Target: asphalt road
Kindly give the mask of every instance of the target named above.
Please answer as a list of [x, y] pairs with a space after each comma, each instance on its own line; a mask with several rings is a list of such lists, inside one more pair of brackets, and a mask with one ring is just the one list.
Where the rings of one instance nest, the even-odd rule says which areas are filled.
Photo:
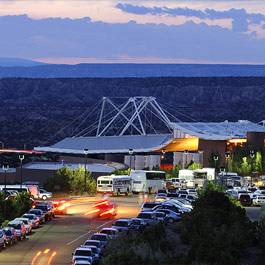
[[[71, 264], [71, 259], [73, 250], [80, 245], [94, 233], [104, 227], [110, 226], [114, 219], [104, 219], [106, 220], [92, 219], [86, 215], [93, 200], [87, 198], [87, 199], [76, 200], [72, 202], [72, 206], [68, 209], [69, 215], [63, 216], [58, 216], [54, 219], [40, 228], [35, 230], [24, 242], [19, 242], [15, 245], [7, 248], [0, 253], [0, 265], [56, 265]], [[121, 197], [117, 198], [110, 198], [118, 205], [118, 213], [115, 218], [135, 217], [139, 211], [139, 206], [142, 202], [142, 198], [132, 197]]]

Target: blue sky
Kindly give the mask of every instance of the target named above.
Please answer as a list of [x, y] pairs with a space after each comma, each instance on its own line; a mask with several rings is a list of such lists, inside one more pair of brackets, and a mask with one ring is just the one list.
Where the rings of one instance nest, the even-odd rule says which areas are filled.
[[264, 1], [243, 0], [239, 1], [213, 1], [209, 0], [205, 1], [108, 1], [100, 0], [96, 1], [74, 0], [18, 0], [0, 1], [0, 57], [15, 57], [40, 60], [45, 62], [60, 63], [103, 62], [154, 63], [238, 63], [265, 64], [265, 8]]

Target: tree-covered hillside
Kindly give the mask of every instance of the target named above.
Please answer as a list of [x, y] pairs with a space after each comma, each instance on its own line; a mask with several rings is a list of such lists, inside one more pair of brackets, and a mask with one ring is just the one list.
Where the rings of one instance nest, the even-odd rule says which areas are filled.
[[168, 110], [182, 120], [213, 121], [248, 119], [254, 121], [259, 121], [265, 119], [265, 78], [252, 77], [210, 78], [173, 78], [165, 77], [163, 78], [80, 78], [52, 79], [36, 79], [12, 78], [0, 79], [0, 98], [1, 102], [0, 129], [0, 139], [6, 146], [21, 147], [25, 144], [29, 147], [50, 143], [66, 136], [75, 127], [70, 128], [53, 137], [59, 130], [89, 109], [104, 96], [110, 97], [153, 96], [161, 103], [168, 106]]

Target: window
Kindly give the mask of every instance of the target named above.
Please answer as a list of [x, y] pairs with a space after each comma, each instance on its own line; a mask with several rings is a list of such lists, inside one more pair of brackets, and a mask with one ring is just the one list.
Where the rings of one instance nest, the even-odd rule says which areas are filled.
[[146, 179], [149, 180], [165, 180], [165, 173], [161, 172], [146, 172]]
[[111, 184], [112, 184], [112, 181], [106, 180], [102, 180], [101, 179], [100, 184], [108, 184], [106, 185]]

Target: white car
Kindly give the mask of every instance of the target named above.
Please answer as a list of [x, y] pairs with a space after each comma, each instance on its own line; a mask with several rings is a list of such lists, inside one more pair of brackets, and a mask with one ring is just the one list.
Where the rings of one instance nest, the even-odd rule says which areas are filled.
[[144, 203], [143, 203], [141, 207], [141, 211], [151, 211], [155, 209], [155, 206], [156, 208], [159, 204], [160, 206], [160, 202], [146, 202]]
[[265, 196], [263, 195], [258, 195], [254, 198], [253, 198], [252, 202], [254, 206], [261, 206], [265, 204]]
[[47, 191], [43, 189], [40, 189], [39, 192], [39, 198], [43, 200], [47, 200], [47, 199], [52, 197], [52, 193]]
[[16, 221], [21, 221], [23, 222], [26, 229], [26, 234], [30, 234], [32, 230], [33, 225], [30, 219], [26, 218], [17, 218], [13, 220]]
[[79, 247], [74, 251], [72, 259], [72, 264], [76, 264], [74, 263], [81, 260], [86, 260], [91, 263], [93, 263], [93, 254], [91, 249], [86, 247]]
[[118, 235], [119, 231], [117, 229], [113, 228], [103, 228], [100, 232], [100, 233], [108, 235], [111, 239], [114, 238], [116, 238]]

